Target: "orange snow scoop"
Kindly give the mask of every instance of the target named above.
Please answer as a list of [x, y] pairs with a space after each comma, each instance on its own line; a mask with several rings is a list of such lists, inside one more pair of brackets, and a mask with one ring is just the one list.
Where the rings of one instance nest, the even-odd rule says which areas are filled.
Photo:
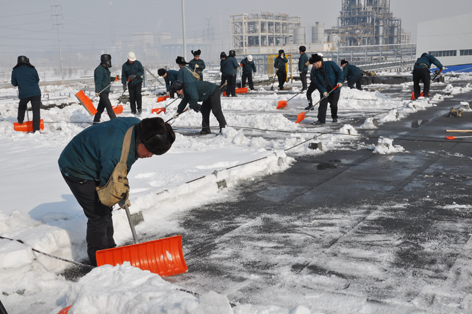
[[[299, 123], [304, 120], [305, 117], [308, 112], [313, 109], [309, 109], [305, 112], [299, 113], [297, 116], [297, 121], [296, 119], [295, 123]], [[340, 86], [336, 85], [328, 94], [329, 95], [325, 96], [318, 101], [313, 107], [313, 108], [319, 104], [319, 103], [325, 99], [334, 91]]]
[[[75, 94], [76, 97], [79, 101], [92, 116], [94, 116], [97, 112], [96, 108], [95, 108], [91, 99], [85, 95], [84, 91], [80, 90], [79, 92]], [[108, 85], [101, 91], [97, 94], [100, 94], [115, 82], [119, 80], [119, 76], [118, 75], [114, 78], [116, 79]]]
[[123, 111], [123, 107], [122, 105], [118, 105], [114, 107], [113, 106], [113, 110], [115, 114], [121, 114]]
[[156, 102], [160, 102], [164, 101], [170, 97], [168, 96], [160, 96], [158, 97]]
[[82, 90], [79, 91], [79, 92], [75, 94], [76, 97], [79, 101], [92, 116], [96, 116], [95, 115], [97, 112], [96, 108], [95, 108], [91, 99], [85, 95], [84, 91]]
[[175, 99], [170, 103], [164, 107], [156, 108], [151, 110], [151, 114], [152, 113], [160, 114], [162, 112], [166, 113], [166, 108], [176, 101], [177, 100], [180, 98], [177, 98]]
[[187, 272], [188, 268], [184, 259], [182, 247], [182, 237], [181, 235], [140, 243], [139, 243], [133, 223], [131, 219], [128, 206], [126, 204], [125, 209], [134, 239], [135, 244], [126, 246], [102, 250], [96, 252], [97, 266], [101, 266], [107, 264], [114, 266], [128, 261], [133, 266], [144, 270], [148, 270], [163, 277], [171, 276]]
[[69, 309], [73, 306], [69, 306], [67, 307], [62, 309], [58, 314], [68, 314]]
[[[235, 94], [239, 94], [248, 93], [248, 87], [243, 87], [245, 88], [236, 88], [235, 90]], [[227, 95], [227, 91], [223, 91], [223, 96], [226, 96]], [[220, 87], [220, 88], [224, 86], [224, 85]]]
[[287, 100], [284, 100], [278, 101], [278, 105], [277, 105], [276, 109], [281, 109], [286, 107], [288, 102], [289, 101], [294, 98], [298, 95], [302, 93], [303, 92], [298, 92], [300, 93], [296, 93], [294, 96]]
[[[15, 131], [26, 132], [33, 132], [33, 121], [28, 121], [21, 124], [18, 123], [14, 123], [14, 129]], [[40, 119], [40, 130], [44, 130], [44, 124], [43, 119]]]

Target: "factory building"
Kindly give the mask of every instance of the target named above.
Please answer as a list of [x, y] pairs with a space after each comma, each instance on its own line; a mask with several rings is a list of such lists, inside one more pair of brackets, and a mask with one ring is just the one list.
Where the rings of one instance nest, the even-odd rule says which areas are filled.
[[437, 19], [418, 23], [417, 30], [417, 48], [416, 53], [418, 58], [424, 52], [431, 54], [437, 58], [446, 68], [444, 72], [472, 72], [472, 13], [461, 15]]

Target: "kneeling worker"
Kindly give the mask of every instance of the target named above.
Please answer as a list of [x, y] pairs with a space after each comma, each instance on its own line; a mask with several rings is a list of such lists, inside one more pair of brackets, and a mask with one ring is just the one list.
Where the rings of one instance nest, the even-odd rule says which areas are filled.
[[[175, 81], [172, 85], [171, 89], [179, 95], [185, 96], [178, 106], [177, 112], [174, 116], [175, 119], [184, 112], [185, 106], [189, 103], [189, 107], [197, 112], [201, 111], [202, 117], [202, 130], [198, 133], [202, 135], [211, 133], [210, 126], [210, 110], [218, 121], [221, 133], [223, 128], [227, 125], [221, 108], [220, 89], [213, 83], [206, 81], [193, 81], [187, 82]], [[202, 105], [198, 105], [199, 100], [203, 102]]]
[[[62, 152], [58, 161], [59, 167], [63, 177], [88, 219], [86, 234], [87, 251], [91, 265], [97, 266], [96, 251], [115, 247], [112, 213], [113, 206], [118, 203], [122, 207], [130, 205], [128, 200], [129, 188], [127, 174], [138, 158], [146, 158], [166, 153], [171, 147], [176, 137], [171, 126], [159, 118], [150, 118], [142, 120], [132, 117], [118, 118], [86, 128], [72, 139]], [[117, 190], [109, 189], [112, 187]]]

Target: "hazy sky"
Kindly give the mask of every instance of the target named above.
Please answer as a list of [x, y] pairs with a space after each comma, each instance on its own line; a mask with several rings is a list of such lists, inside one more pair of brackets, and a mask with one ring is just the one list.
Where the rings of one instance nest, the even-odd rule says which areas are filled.
[[[132, 34], [143, 32], [170, 32], [173, 37], [182, 37], [182, 24], [181, 0], [164, 1], [160, 0], [149, 1], [137, 0], [133, 1], [117, 0], [83, 0], [75, 1], [57, 0], [62, 46], [63, 51], [106, 49], [112, 39], [132, 40]], [[229, 33], [229, 18], [230, 14], [253, 13], [285, 13], [291, 16], [300, 16], [302, 23], [308, 30], [316, 22], [324, 23], [326, 29], [336, 25], [343, 0], [294, 0], [288, 1], [270, 0], [241, 0], [237, 1], [185, 0], [187, 40], [200, 40], [206, 29], [212, 28], [217, 38], [227, 38]], [[13, 1], [1, 0], [0, 23], [0, 57], [13, 54], [19, 55], [29, 51], [40, 51], [48, 49], [58, 49], [54, 0], [17, 0]], [[391, 10], [393, 16], [402, 20], [402, 25], [405, 30], [412, 33], [415, 42], [417, 22], [444, 17], [464, 14], [472, 12], [472, 0], [391, 0]]]

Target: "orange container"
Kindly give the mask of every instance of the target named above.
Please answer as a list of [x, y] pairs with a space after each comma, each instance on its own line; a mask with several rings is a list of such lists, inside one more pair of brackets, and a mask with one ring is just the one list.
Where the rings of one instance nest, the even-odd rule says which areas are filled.
[[126, 246], [102, 250], [96, 252], [97, 266], [101, 266], [107, 264], [115, 266], [129, 261], [132, 266], [137, 267], [143, 270], [148, 270], [163, 277], [171, 276], [187, 272], [188, 268], [185, 262], [182, 249], [182, 236], [179, 235], [171, 237]]
[[76, 97], [79, 101], [92, 116], [94, 116], [97, 112], [97, 111], [93, 104], [92, 100], [88, 97], [87, 97], [83, 91], [84, 90], [80, 90], [79, 92], [75, 94]]
[[160, 96], [158, 97], [156, 102], [160, 102], [164, 101], [170, 97], [168, 96]]
[[[413, 91], [412, 94], [410, 101], [411, 100], [415, 100], [414, 93]], [[424, 97], [424, 93], [422, 92], [421, 91], [420, 97]]]
[[69, 306], [61, 310], [58, 314], [67, 314], [69, 310], [72, 306]]
[[[31, 121], [27, 121], [20, 125], [19, 123], [14, 123], [14, 129], [15, 131], [26, 132], [33, 132], [33, 122]], [[43, 130], [44, 128], [44, 124], [43, 119], [40, 119], [40, 130]]]
[[226, 91], [223, 91], [222, 95], [225, 97], [226, 97]]

